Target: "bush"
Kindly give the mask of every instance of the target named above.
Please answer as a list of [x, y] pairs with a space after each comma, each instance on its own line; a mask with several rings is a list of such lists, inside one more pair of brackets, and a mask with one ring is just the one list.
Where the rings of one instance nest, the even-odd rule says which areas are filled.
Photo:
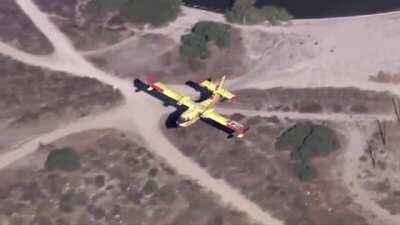
[[256, 24], [261, 22], [268, 21], [274, 25], [279, 23], [279, 21], [289, 21], [292, 17], [286, 9], [280, 7], [274, 6], [265, 6], [260, 9], [254, 6], [255, 0], [236, 0], [231, 10], [226, 13], [226, 17], [228, 21], [235, 23], [244, 24]]
[[302, 113], [311, 113], [322, 112], [323, 110], [323, 108], [319, 103], [315, 102], [302, 102], [300, 106], [299, 107], [298, 111]]
[[299, 123], [285, 131], [278, 139], [276, 143], [276, 147], [278, 150], [291, 149], [291, 158], [295, 160], [300, 159], [306, 161], [310, 160], [314, 156], [326, 155], [335, 150], [339, 147], [337, 138], [335, 133], [331, 128], [320, 125], [317, 125], [309, 123]]
[[161, 200], [162, 201], [167, 204], [171, 204], [176, 198], [176, 187], [170, 184], [169, 185], [165, 185], [160, 188], [157, 194], [157, 195]]
[[209, 53], [208, 50], [207, 43], [204, 38], [196, 34], [191, 33], [182, 36], [181, 39], [182, 44], [180, 48], [180, 52], [184, 57], [191, 58], [201, 58], [203, 59], [207, 57]]
[[146, 195], [151, 194], [158, 191], [158, 185], [154, 180], [150, 179], [145, 183], [145, 184], [142, 191], [146, 194]]
[[80, 158], [77, 152], [72, 149], [67, 147], [68, 148], [57, 149], [52, 151], [48, 156], [45, 163], [45, 168], [49, 170], [58, 170], [71, 171], [80, 169], [81, 166], [80, 162]]
[[230, 34], [228, 30], [228, 26], [224, 24], [208, 21], [202, 21], [197, 23], [196, 23], [192, 30], [193, 33], [198, 35], [204, 38], [206, 42], [215, 41], [216, 45], [221, 48], [229, 47], [230, 41]]
[[156, 26], [162, 25], [176, 18], [180, 12], [181, 0], [91, 0], [87, 6], [90, 13], [94, 14], [92, 15], [103, 17], [109, 13], [115, 12], [119, 12], [124, 20], [135, 23], [149, 23]]
[[261, 9], [261, 13], [265, 19], [266, 20], [270, 22], [273, 25], [279, 24], [280, 21], [287, 21], [293, 18], [285, 8], [283, 8], [275, 6], [266, 6], [262, 8]]
[[128, 21], [138, 23], [149, 23], [157, 26], [162, 25], [172, 20], [176, 19], [180, 11], [180, 7], [182, 3], [181, 0], [128, 0], [121, 9], [121, 13]]
[[181, 55], [188, 58], [199, 58], [203, 59], [207, 58], [209, 54], [208, 47], [208, 42], [214, 42], [218, 47], [223, 48], [229, 47], [230, 41], [230, 34], [228, 28], [228, 26], [223, 24], [209, 21], [202, 21], [195, 24], [192, 29], [192, 33], [184, 35], [181, 38], [182, 46], [181, 44], [180, 51]]
[[258, 9], [254, 6], [255, 0], [236, 0], [231, 10], [227, 12], [225, 16], [226, 16], [227, 20], [234, 23], [245, 24], [254, 24], [259, 23], [264, 21], [264, 19], [262, 15]]
[[366, 105], [359, 104], [355, 104], [351, 106], [350, 109], [352, 112], [357, 113], [368, 113], [368, 107], [364, 106]]
[[308, 164], [300, 163], [297, 169], [297, 175], [301, 181], [307, 182], [312, 180], [316, 175], [316, 171], [315, 168]]
[[313, 123], [299, 123], [284, 132], [278, 139], [275, 145], [277, 150], [292, 150], [290, 155], [292, 160], [299, 160], [301, 164], [296, 170], [300, 179], [304, 181], [307, 181], [313, 178], [316, 174], [315, 169], [310, 166], [310, 160], [316, 156], [327, 155], [338, 148], [339, 146], [336, 134], [331, 128], [325, 126], [312, 124]]
[[96, 16], [104, 16], [108, 13], [111, 12], [118, 11], [130, 0], [112, 0], [114, 1], [106, 0], [91, 0], [88, 4], [87, 6], [90, 12]]

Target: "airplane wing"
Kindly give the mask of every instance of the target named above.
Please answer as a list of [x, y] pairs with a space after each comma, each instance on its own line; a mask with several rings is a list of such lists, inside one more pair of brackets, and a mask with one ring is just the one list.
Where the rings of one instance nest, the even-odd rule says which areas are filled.
[[208, 111], [202, 114], [202, 118], [209, 119], [218, 123], [232, 130], [237, 133], [239, 138], [242, 138], [244, 135], [249, 129], [249, 127], [244, 125], [240, 123], [223, 116], [218, 113], [214, 111]]
[[172, 99], [176, 101], [178, 105], [184, 105], [189, 108], [193, 106], [194, 104], [192, 100], [191, 100], [189, 96], [185, 96], [176, 91], [173, 90], [166, 85], [160, 82], [155, 81], [154, 79], [150, 77], [150, 78], [147, 79], [147, 84], [149, 85], [148, 90], [155, 90]]
[[[212, 81], [206, 80], [202, 82], [201, 81], [200, 86], [206, 88], [210, 91], [214, 93], [215, 92], [217, 88], [217, 84], [213, 83]], [[236, 96], [236, 95], [229, 91], [223, 88], [219, 90], [218, 93], [219, 94], [223, 97], [229, 100], [233, 100]]]

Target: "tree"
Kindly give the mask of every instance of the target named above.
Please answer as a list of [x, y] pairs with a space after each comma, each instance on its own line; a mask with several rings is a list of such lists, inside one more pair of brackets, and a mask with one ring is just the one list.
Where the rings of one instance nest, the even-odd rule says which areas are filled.
[[201, 58], [203, 59], [207, 57], [209, 53], [208, 50], [207, 43], [205, 39], [199, 35], [191, 33], [182, 36], [181, 39], [182, 44], [180, 48], [180, 52], [184, 57], [193, 58]]
[[316, 176], [316, 172], [315, 168], [310, 165], [303, 162], [301, 162], [298, 169], [298, 176], [300, 180], [306, 182], [310, 181]]
[[128, 0], [126, 4], [125, 3], [121, 9], [121, 13], [128, 21], [138, 23], [149, 23], [153, 25], [158, 26], [162, 25], [172, 20], [176, 19], [180, 11], [180, 7], [182, 3], [181, 0]]
[[182, 56], [189, 58], [199, 58], [203, 59], [207, 58], [209, 54], [208, 47], [208, 42], [213, 42], [220, 48], [224, 48], [229, 47], [230, 43], [230, 33], [227, 25], [210, 21], [200, 21], [194, 25], [190, 34], [183, 35], [181, 38], [181, 43], [180, 52]]
[[260, 9], [254, 6], [255, 0], [236, 0], [231, 10], [226, 13], [226, 17], [228, 21], [241, 24], [256, 24], [261, 22], [268, 21], [274, 25], [279, 23], [279, 21], [286, 21], [291, 19], [292, 17], [286, 9], [280, 7], [269, 5], [271, 6], [265, 6]]
[[103, 16], [110, 12], [120, 11], [119, 10], [130, 0], [111, 0], [113, 1], [107, 0], [91, 0], [88, 4], [87, 6], [90, 12], [96, 16]]
[[260, 15], [258, 11], [254, 6], [255, 0], [236, 0], [231, 10], [227, 12], [226, 16], [228, 20], [228, 21], [236, 23], [245, 24], [252, 24], [257, 23], [262, 21], [262, 17], [260, 17]]
[[208, 21], [201, 21], [197, 23], [196, 23], [194, 27], [192, 28], [192, 32], [204, 38], [206, 42], [215, 41], [216, 45], [221, 48], [224, 48], [229, 46], [230, 42], [230, 34], [228, 30], [228, 26], [224, 24]]
[[77, 170], [81, 167], [79, 154], [71, 148], [67, 147], [66, 148], [56, 149], [51, 152], [50, 153], [47, 158], [45, 164], [45, 168], [49, 170], [59, 170], [70, 171]]
[[291, 19], [292, 19], [292, 15], [290, 15], [288, 11], [284, 8], [279, 7], [275, 6], [266, 6], [261, 9], [261, 10], [262, 15], [264, 16], [266, 20], [267, 20], [273, 25], [279, 24], [280, 21], [287, 21]]

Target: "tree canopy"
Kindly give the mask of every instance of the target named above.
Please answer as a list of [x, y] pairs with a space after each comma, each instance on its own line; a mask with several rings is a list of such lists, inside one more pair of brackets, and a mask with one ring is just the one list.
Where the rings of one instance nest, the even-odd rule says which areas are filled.
[[292, 150], [290, 155], [292, 160], [300, 161], [299, 165], [297, 168], [297, 173], [300, 179], [304, 181], [308, 181], [315, 177], [316, 171], [312, 166], [310, 160], [316, 156], [327, 155], [331, 152], [339, 148], [339, 142], [336, 133], [331, 128], [321, 125], [309, 123], [298, 123], [285, 131], [278, 139], [275, 145], [277, 150]]
[[181, 54], [185, 57], [192, 58], [199, 58], [204, 59], [209, 55], [208, 46], [209, 42], [215, 43], [219, 48], [224, 48], [229, 47], [230, 43], [230, 33], [227, 25], [219, 23], [208, 21], [200, 21], [193, 26], [191, 33], [183, 35], [181, 38], [181, 46], [180, 50]]
[[181, 0], [128, 0], [126, 4], [124, 4], [121, 10], [122, 15], [126, 18], [131, 22], [142, 23], [149, 23], [157, 26], [162, 25], [169, 21], [176, 19], [180, 11]]
[[74, 150], [72, 148], [66, 147], [67, 148], [56, 149], [50, 152], [45, 162], [45, 168], [49, 170], [59, 170], [70, 171], [77, 170], [81, 167], [79, 154]]
[[111, 12], [119, 12], [123, 18], [129, 22], [136, 23], [149, 23], [155, 26], [159, 26], [164, 24], [177, 18], [180, 11], [180, 7], [182, 3], [181, 0], [111, 0], [91, 0], [88, 5], [90, 11], [98, 16], [103, 16]]
[[226, 17], [228, 21], [235, 23], [244, 24], [256, 24], [261, 22], [268, 21], [273, 25], [277, 24], [281, 21], [289, 21], [292, 17], [287, 11], [286, 9], [280, 7], [269, 5], [271, 6], [265, 6], [261, 8], [254, 7], [255, 0], [236, 0], [231, 10], [226, 13]]

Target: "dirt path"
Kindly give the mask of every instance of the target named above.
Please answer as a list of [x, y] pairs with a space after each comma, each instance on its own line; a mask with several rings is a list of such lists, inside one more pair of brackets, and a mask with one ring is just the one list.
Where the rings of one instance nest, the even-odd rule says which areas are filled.
[[0, 169], [10, 165], [14, 162], [35, 151], [40, 143], [48, 143], [70, 134], [88, 129], [109, 127], [113, 127], [137, 133], [141, 135], [151, 150], [161, 157], [165, 158], [167, 162], [177, 169], [178, 173], [189, 176], [198, 181], [200, 185], [219, 195], [224, 203], [228, 204], [246, 213], [253, 219], [261, 223], [277, 225], [282, 224], [282, 222], [272, 217], [258, 206], [249, 200], [222, 180], [218, 180], [210, 176], [209, 174], [190, 159], [186, 157], [169, 142], [162, 134], [159, 128], [159, 122], [156, 118], [165, 113], [168, 112], [163, 105], [156, 101], [150, 96], [143, 93], [135, 93], [133, 88], [132, 81], [124, 80], [115, 77], [95, 68], [82, 57], [72, 46], [69, 40], [49, 20], [46, 14], [42, 13], [34, 3], [30, 0], [17, 0], [17, 2], [34, 23], [49, 39], [55, 48], [55, 52], [52, 56], [48, 56], [43, 58], [27, 54], [10, 48], [5, 45], [0, 45], [0, 51], [4, 54], [26, 63], [60, 71], [68, 72], [78, 76], [86, 76], [95, 78], [120, 90], [124, 96], [126, 104], [103, 114], [99, 116], [90, 116], [70, 124], [67, 124], [52, 132], [43, 135], [22, 145], [19, 148], [0, 156]]

